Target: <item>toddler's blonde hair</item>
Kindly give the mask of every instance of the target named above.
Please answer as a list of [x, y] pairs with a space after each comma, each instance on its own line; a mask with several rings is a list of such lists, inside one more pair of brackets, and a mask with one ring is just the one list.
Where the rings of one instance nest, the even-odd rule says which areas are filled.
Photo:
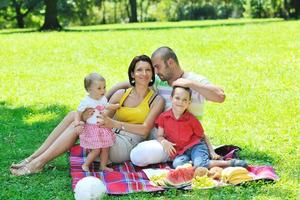
[[88, 91], [89, 88], [93, 82], [98, 81], [105, 81], [104, 76], [103, 78], [100, 74], [96, 73], [91, 73], [87, 75], [84, 79], [84, 86], [86, 91]]

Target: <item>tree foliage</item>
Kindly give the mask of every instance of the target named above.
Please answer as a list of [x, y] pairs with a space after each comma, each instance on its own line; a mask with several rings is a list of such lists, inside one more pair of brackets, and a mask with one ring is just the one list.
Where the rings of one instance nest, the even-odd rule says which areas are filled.
[[[61, 26], [76, 25], [88, 25], [112, 23], [145, 22], [143, 21], [170, 21], [191, 20], [214, 19], [239, 18], [243, 17], [252, 18], [267, 18], [271, 17], [294, 18], [300, 18], [300, 0], [52, 0], [0, 0], [0, 28], [6, 28], [17, 27], [21, 28], [28, 27], [34, 27], [38, 26], [43, 28], [47, 27], [55, 29], [59, 29]], [[48, 24], [50, 19], [52, 25]]]

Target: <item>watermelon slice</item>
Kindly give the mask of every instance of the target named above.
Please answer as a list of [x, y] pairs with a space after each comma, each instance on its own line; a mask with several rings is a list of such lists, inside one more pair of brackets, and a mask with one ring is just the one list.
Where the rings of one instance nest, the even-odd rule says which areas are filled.
[[190, 167], [186, 168], [178, 168], [174, 170], [170, 170], [167, 175], [165, 179], [165, 182], [167, 186], [180, 187], [185, 186], [191, 184], [191, 182], [193, 178], [194, 173], [194, 169], [193, 167]]

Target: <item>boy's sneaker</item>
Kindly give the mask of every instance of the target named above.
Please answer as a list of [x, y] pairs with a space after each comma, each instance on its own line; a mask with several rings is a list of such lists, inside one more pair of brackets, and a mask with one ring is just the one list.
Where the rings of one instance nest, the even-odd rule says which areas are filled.
[[247, 168], [248, 166], [249, 165], [245, 162], [247, 161], [235, 159], [232, 159], [231, 162], [231, 166], [234, 167], [242, 167]]

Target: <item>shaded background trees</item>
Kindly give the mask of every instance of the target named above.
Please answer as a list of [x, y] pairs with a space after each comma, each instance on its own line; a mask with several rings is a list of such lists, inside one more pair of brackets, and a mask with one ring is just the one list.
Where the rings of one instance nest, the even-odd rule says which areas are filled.
[[296, 19], [300, 17], [300, 0], [67, 0], [0, 0], [0, 28], [9, 28], [40, 27], [43, 29], [61, 29], [62, 26], [89, 25], [112, 23], [144, 22], [151, 21], [170, 21], [191, 20], [214, 19], [240, 18], [244, 17], [251, 18], [262, 18], [279, 17], [287, 19], [292, 18]]

